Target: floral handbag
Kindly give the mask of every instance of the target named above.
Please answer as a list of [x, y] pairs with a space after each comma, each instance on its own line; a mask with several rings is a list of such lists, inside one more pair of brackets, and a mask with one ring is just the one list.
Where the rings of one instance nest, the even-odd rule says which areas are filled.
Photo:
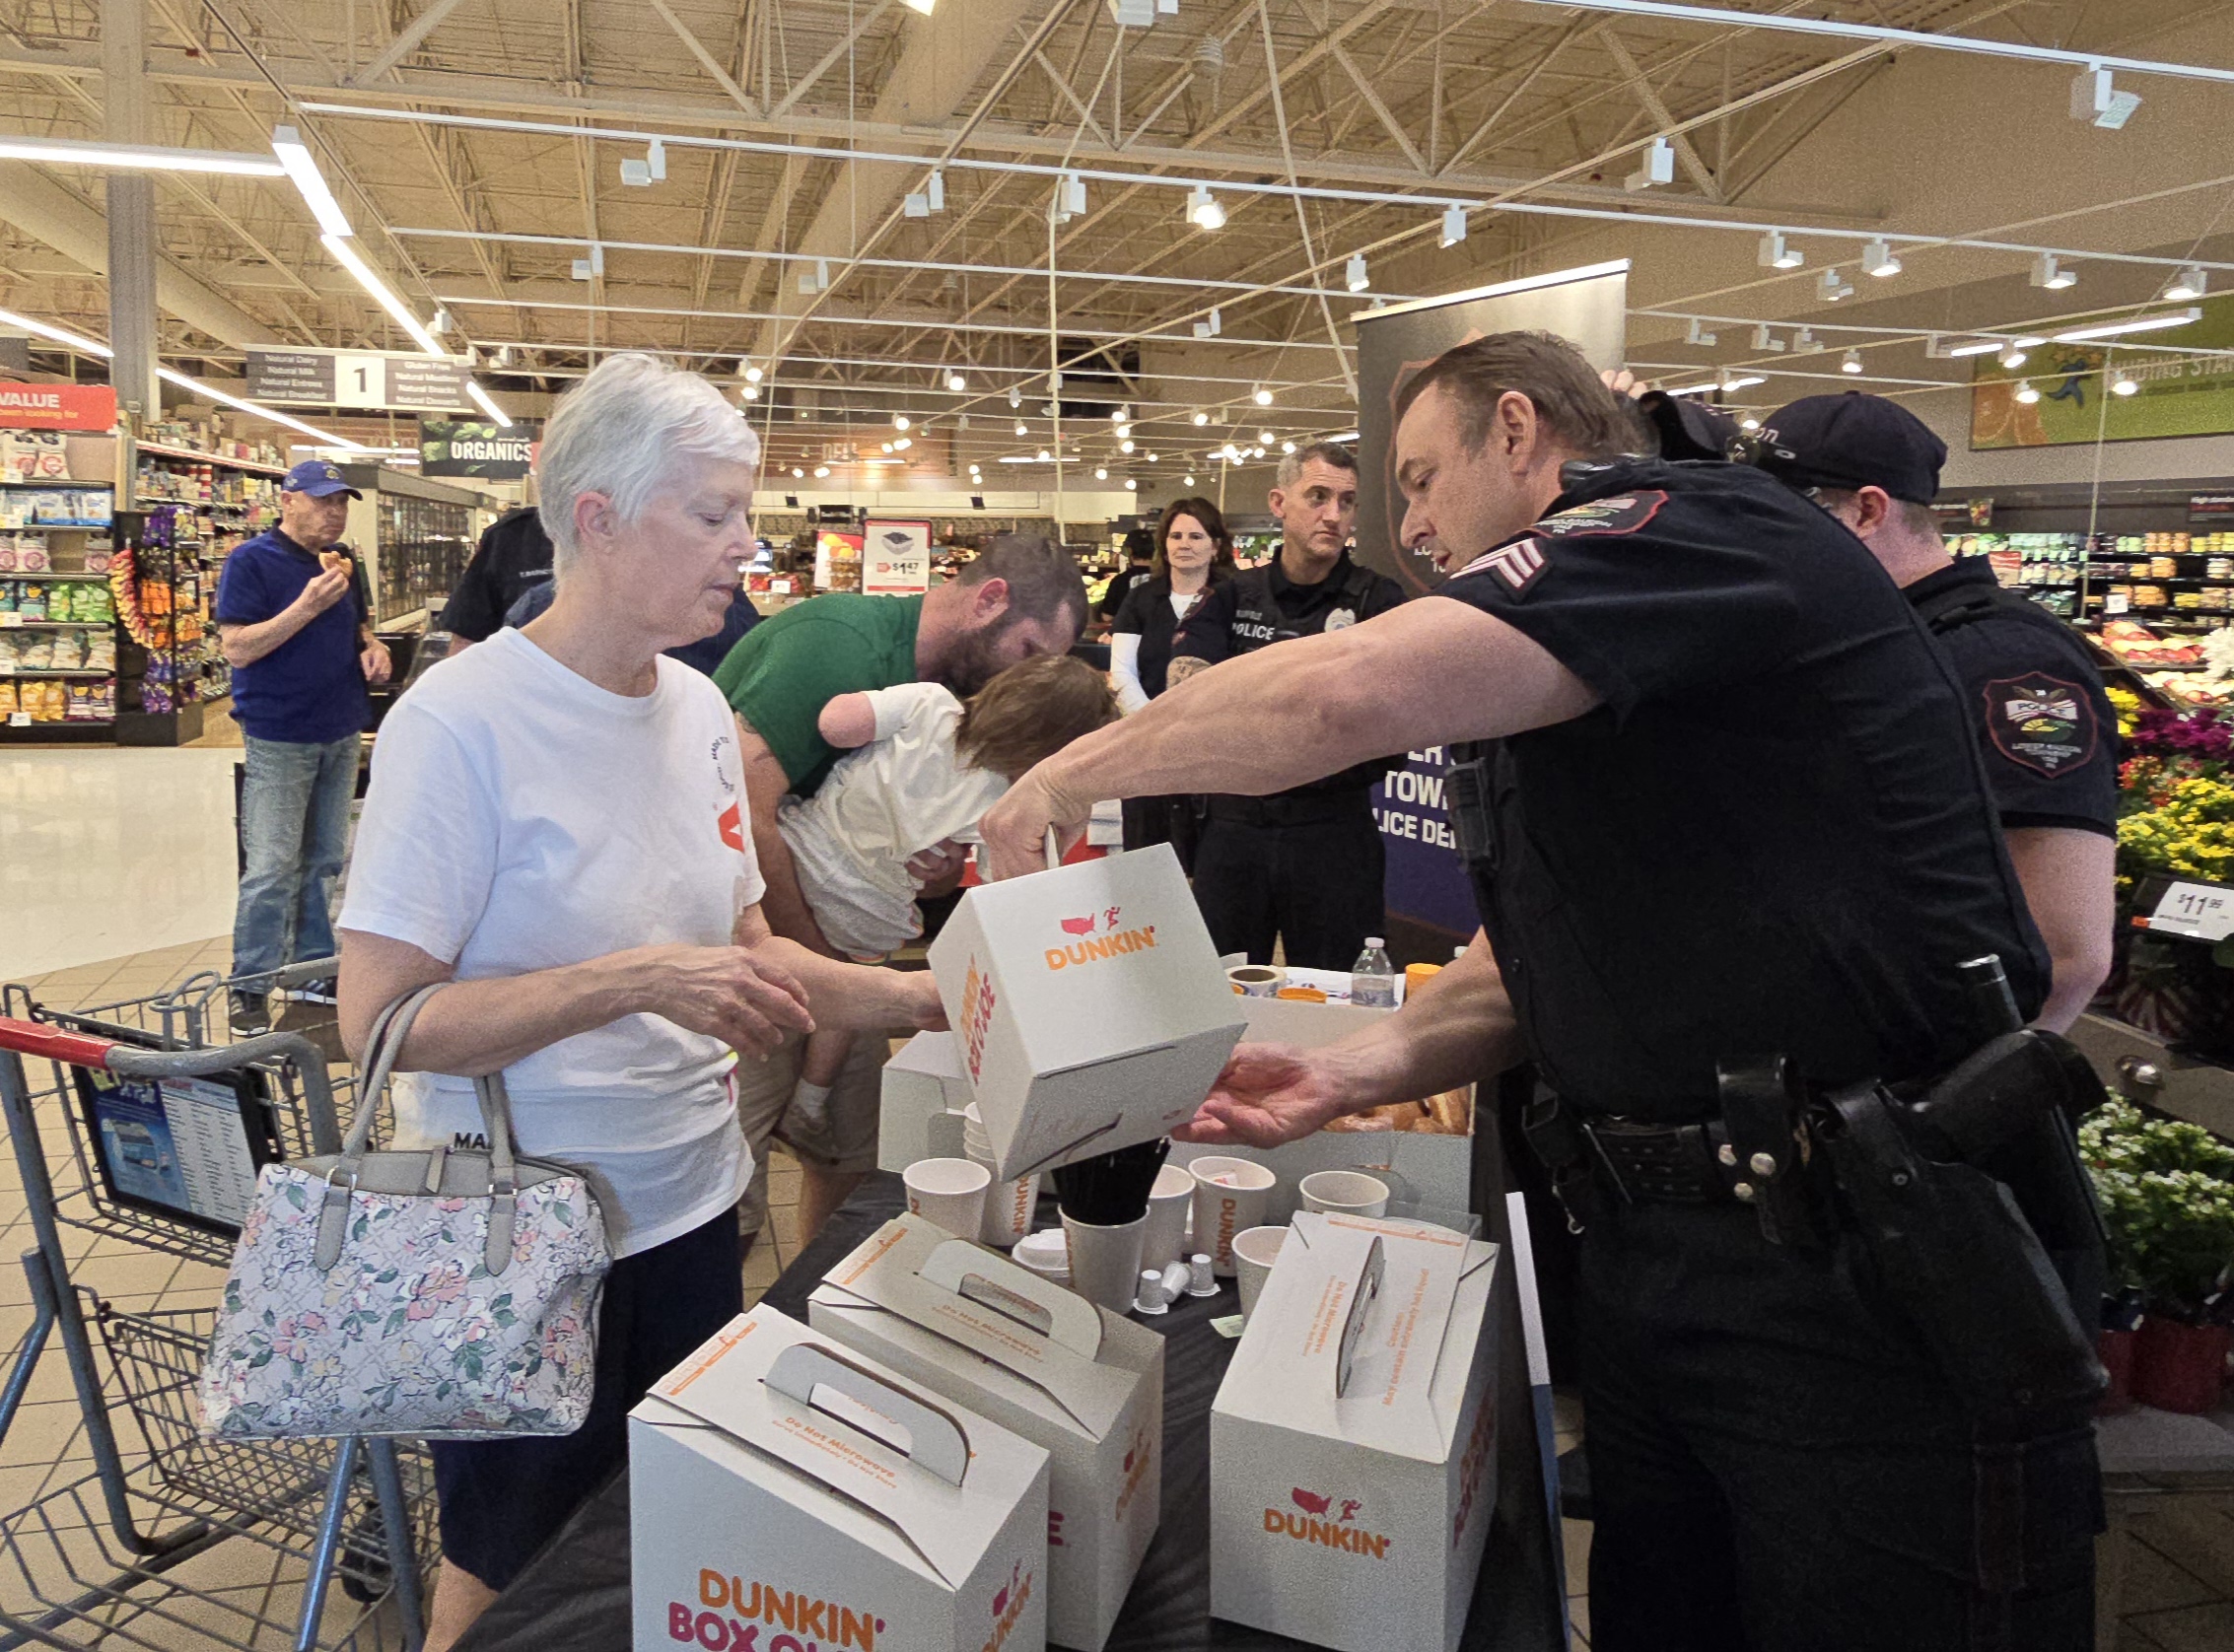
[[596, 1308], [610, 1258], [600, 1209], [585, 1173], [553, 1162], [515, 1157], [502, 1074], [475, 1081], [488, 1147], [368, 1152], [370, 1134], [389, 1070], [416, 1015], [438, 986], [402, 997], [377, 1019], [360, 1068], [359, 1105], [341, 1152], [265, 1165], [234, 1257], [201, 1388], [206, 1433], [217, 1438], [386, 1435], [454, 1439], [572, 1433], [584, 1423], [592, 1402]]

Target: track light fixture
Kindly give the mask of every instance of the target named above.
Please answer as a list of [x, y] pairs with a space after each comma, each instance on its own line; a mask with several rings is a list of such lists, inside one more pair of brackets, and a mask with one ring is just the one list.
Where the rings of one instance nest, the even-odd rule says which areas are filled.
[[2143, 101], [2138, 94], [2114, 88], [2112, 71], [2098, 65], [2091, 65], [2075, 77], [2070, 87], [2069, 113], [2073, 119], [2086, 121], [2099, 128], [2113, 131], [2122, 130]]
[[1764, 322], [1756, 325], [1753, 332], [1752, 346], [1757, 352], [1774, 353], [1782, 353], [1786, 347], [1784, 341], [1777, 337], [1768, 323]]
[[904, 434], [910, 427], [910, 419], [904, 414], [895, 414], [891, 421], [894, 429]]
[[1191, 422], [1199, 428], [1208, 424], [1210, 416], [1207, 412], [1201, 409], [1195, 409], [1191, 416]]
[[2115, 375], [2110, 385], [2112, 393], [2122, 397], [2129, 397], [2136, 394], [2140, 386], [2128, 373], [2121, 371]]
[[1008, 402], [1012, 409], [1021, 407], [1021, 394], [1020, 387], [1012, 384], [1008, 391]]
[[620, 164], [621, 182], [626, 186], [649, 187], [654, 181], [663, 181], [666, 173], [663, 142], [656, 138], [650, 142], [646, 157], [625, 159]]
[[1712, 347], [1717, 343], [1718, 334], [1706, 330], [1701, 318], [1691, 317], [1687, 325], [1686, 342], [1691, 345], [1705, 347]]
[[1866, 242], [1860, 255], [1860, 265], [1865, 274], [1881, 279], [1899, 275], [1904, 267], [1886, 240], [1879, 238]]
[[1255, 389], [1253, 393], [1253, 399], [1256, 405], [1263, 407], [1272, 405], [1274, 400], [1273, 392], [1268, 388], [1260, 384]]
[[2014, 394], [2017, 402], [2028, 405], [2036, 404], [2041, 398], [2040, 391], [2032, 385], [2028, 379], [2019, 381]]
[[1464, 206], [1452, 205], [1442, 215], [1439, 242], [1441, 247], [1447, 248], [1465, 240], [1467, 233], [1467, 216]]
[[2167, 302], [2181, 303], [2204, 297], [2208, 289], [2207, 272], [2200, 265], [2191, 265], [2183, 269], [2165, 288], [2162, 297]]
[[2011, 343], [1997, 358], [2000, 366], [2005, 370], [2014, 371], [2023, 366], [2027, 359], [2027, 351]]
[[949, 391], [956, 393], [966, 392], [967, 384], [966, 377], [961, 373], [956, 371], [948, 374], [946, 380], [946, 386]]
[[2062, 268], [2055, 254], [2044, 251], [2036, 256], [2030, 278], [2030, 285], [2052, 291], [2068, 289], [2077, 283], [2075, 272]]
[[1362, 254], [1354, 254], [1348, 259], [1345, 278], [1347, 290], [1354, 294], [1365, 291], [1370, 285], [1366, 262]]
[[1226, 215], [1222, 206], [1211, 193], [1206, 185], [1198, 184], [1188, 197], [1186, 212], [1187, 220], [1201, 230], [1213, 232], [1222, 228], [1226, 221]]
[[1824, 271], [1819, 281], [1818, 290], [1820, 299], [1827, 303], [1839, 302], [1853, 295], [1854, 290], [1850, 283], [1846, 281], [1837, 268], [1829, 268]]
[[1198, 339], [1206, 339], [1219, 336], [1222, 329], [1222, 319], [1220, 308], [1213, 308], [1207, 318], [1198, 320], [1193, 323], [1193, 334]]
[[1023, 420], [1019, 419], [1014, 426], [1014, 434], [1020, 437], [1028, 434], [1027, 425]]
[[1788, 270], [1800, 267], [1805, 261], [1801, 250], [1789, 244], [1784, 232], [1772, 229], [1762, 237], [1758, 250], [1758, 262], [1762, 267]]
[[1858, 349], [1849, 348], [1844, 354], [1841, 364], [1841, 372], [1850, 375], [1860, 375], [1864, 370], [1864, 365]]
[[1654, 138], [1642, 157], [1640, 169], [1625, 179], [1625, 188], [1633, 193], [1673, 182], [1675, 158], [1672, 142], [1663, 136]]

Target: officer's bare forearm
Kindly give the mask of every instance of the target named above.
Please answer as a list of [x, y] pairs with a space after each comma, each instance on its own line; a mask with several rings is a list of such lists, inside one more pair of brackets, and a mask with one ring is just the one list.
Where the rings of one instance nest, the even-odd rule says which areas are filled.
[[1098, 798], [1194, 792], [1257, 795], [1282, 791], [1395, 751], [1500, 735], [1570, 719], [1596, 704], [1591, 691], [1540, 647], [1501, 621], [1460, 602], [1427, 598], [1338, 632], [1289, 641], [1183, 676], [1175, 658], [1166, 693], [1140, 713], [1076, 741], [1033, 773], [1054, 796], [1076, 806], [1076, 819]]
[[1479, 930], [1465, 953], [1408, 998], [1402, 1009], [1333, 1046], [1327, 1054], [1339, 1060], [1346, 1094], [1354, 1099], [1353, 1111], [1429, 1097], [1505, 1069], [1524, 1059], [1516, 1019], [1487, 940]]

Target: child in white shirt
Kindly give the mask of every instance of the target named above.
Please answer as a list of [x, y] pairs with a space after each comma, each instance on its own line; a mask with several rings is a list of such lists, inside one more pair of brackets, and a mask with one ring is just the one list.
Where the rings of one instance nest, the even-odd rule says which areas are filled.
[[[1069, 655], [1040, 655], [1002, 671], [965, 704], [938, 683], [912, 683], [832, 698], [817, 723], [824, 740], [848, 751], [810, 798], [783, 797], [776, 823], [791, 853], [803, 894], [824, 937], [841, 954], [860, 959], [883, 957], [917, 937], [922, 927], [907, 861], [945, 841], [975, 842], [978, 820], [1023, 773], [1073, 740], [1117, 719], [1117, 705], [1104, 675]], [[808, 1039], [793, 1106], [803, 1120], [819, 1120], [847, 1053], [848, 1034], [817, 1032]]]

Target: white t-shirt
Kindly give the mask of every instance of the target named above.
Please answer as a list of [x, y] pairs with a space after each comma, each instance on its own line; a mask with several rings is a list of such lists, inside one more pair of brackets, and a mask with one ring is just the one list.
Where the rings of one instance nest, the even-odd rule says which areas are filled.
[[873, 739], [840, 760], [811, 798], [784, 797], [779, 804], [777, 825], [792, 853], [803, 894], [825, 936], [841, 952], [870, 957], [893, 951], [920, 933], [921, 923], [906, 862], [911, 857], [948, 838], [974, 841], [978, 820], [1011, 787], [1006, 776], [962, 764], [954, 747], [962, 703], [937, 683], [911, 683], [868, 692], [875, 716]]
[[[653, 694], [628, 698], [594, 686], [510, 628], [433, 669], [390, 711], [380, 731], [340, 926], [404, 941], [454, 965], [459, 981], [521, 975], [653, 943], [730, 944], [738, 911], [761, 900], [764, 887], [750, 841], [733, 718], [709, 678], [663, 656]], [[656, 1015], [638, 1013], [546, 1047], [505, 1070], [520, 1151], [600, 1171], [617, 1206], [605, 1212], [617, 1256], [643, 1251], [704, 1223], [739, 1198], [752, 1168], [735, 1122], [731, 1049]], [[470, 1079], [431, 1073], [395, 1087], [399, 1146], [424, 1147], [473, 1138], [483, 1130]]]

